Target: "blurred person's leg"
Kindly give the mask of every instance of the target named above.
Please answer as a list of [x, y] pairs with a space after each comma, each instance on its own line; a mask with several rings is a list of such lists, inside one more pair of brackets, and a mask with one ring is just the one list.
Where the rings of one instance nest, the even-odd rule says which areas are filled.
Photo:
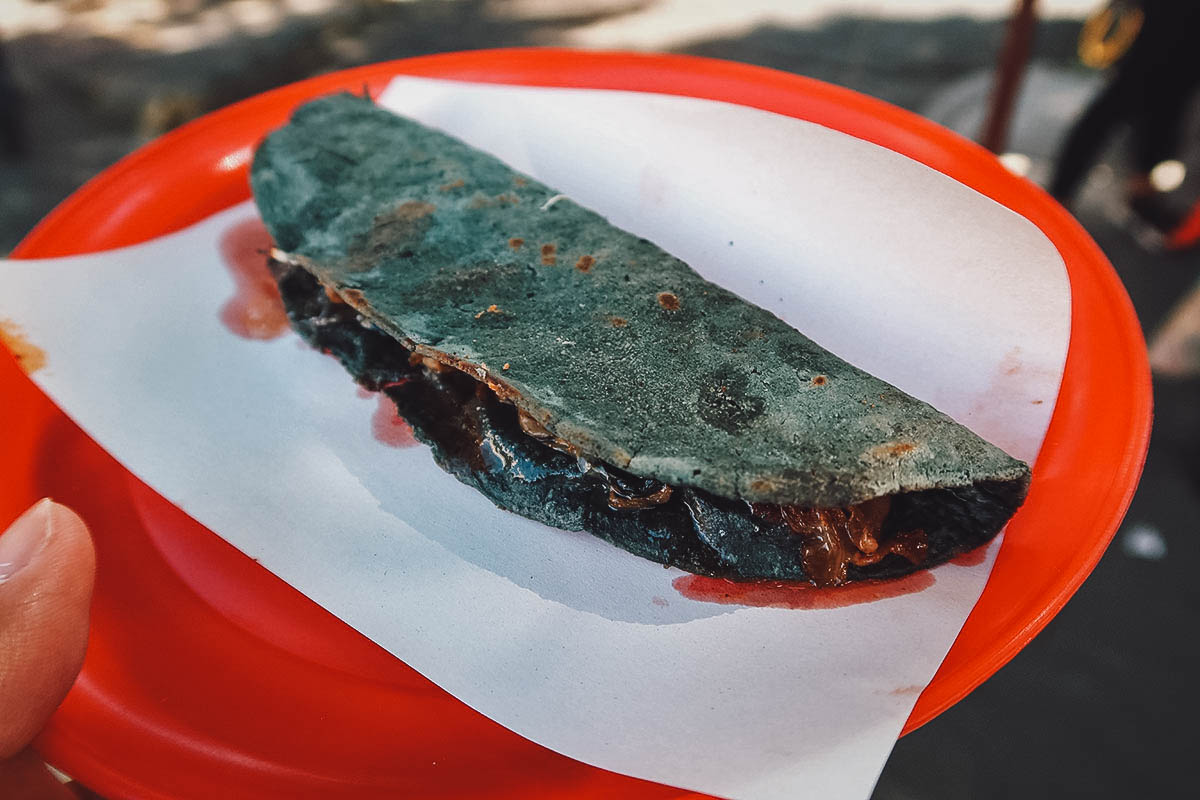
[[1141, 0], [1137, 3], [1144, 13], [1141, 29], [1129, 49], [1116, 64], [1111, 81], [1074, 124], [1060, 153], [1050, 191], [1064, 205], [1069, 204], [1118, 124], [1128, 122], [1134, 127], [1136, 172], [1128, 185], [1135, 195], [1146, 195], [1141, 189], [1150, 187], [1149, 172], [1158, 163], [1173, 154], [1188, 94], [1200, 78], [1200, 0]]
[[1132, 119], [1134, 170], [1127, 179], [1126, 188], [1130, 206], [1142, 219], [1164, 234], [1178, 228], [1186, 213], [1185, 209], [1176, 207], [1151, 179], [1151, 174], [1156, 166], [1179, 155], [1186, 118], [1200, 78], [1200, 61], [1194, 67], [1186, 64], [1174, 64], [1161, 71], [1145, 88], [1143, 109]]
[[1133, 116], [1138, 103], [1142, 70], [1118, 67], [1118, 71], [1110, 82], [1090, 104], [1072, 126], [1061, 149], [1050, 186], [1050, 193], [1064, 205], [1069, 205], [1090, 169], [1118, 126]]
[[1191, 101], [1200, 82], [1200, 63], [1189, 65], [1173, 65], [1156, 77], [1145, 89], [1143, 110], [1134, 120], [1134, 149], [1135, 167], [1140, 174], [1148, 174], [1156, 165], [1179, 155], [1184, 123]]
[[1180, 155], [1184, 126], [1200, 81], [1200, 48], [1195, 44], [1194, 36], [1200, 36], [1200, 14], [1193, 12], [1170, 19], [1176, 26], [1167, 33], [1156, 37], [1155, 63], [1147, 72], [1139, 109], [1132, 122], [1134, 170], [1128, 179], [1126, 188], [1131, 208], [1144, 220], [1163, 233], [1168, 233], [1178, 227], [1187, 211], [1177, 206], [1151, 179], [1151, 173], [1157, 165]]

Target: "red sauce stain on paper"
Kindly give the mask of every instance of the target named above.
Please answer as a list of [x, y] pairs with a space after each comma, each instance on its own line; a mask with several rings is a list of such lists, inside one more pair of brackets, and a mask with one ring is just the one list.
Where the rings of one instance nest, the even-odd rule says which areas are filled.
[[26, 339], [22, 329], [16, 323], [9, 320], [0, 320], [0, 343], [12, 353], [22, 371], [30, 375], [46, 365], [46, 355], [44, 351]]
[[986, 558], [988, 549], [987, 545], [982, 545], [972, 550], [950, 559], [950, 563], [963, 567], [976, 566], [983, 563]]
[[272, 245], [270, 236], [260, 220], [254, 219], [242, 222], [225, 232], [220, 242], [220, 253], [235, 282], [237, 292], [220, 310], [219, 316], [226, 328], [239, 337], [256, 340], [270, 340], [278, 337], [288, 330], [288, 321], [278, 288], [268, 269], [266, 255]]
[[380, 392], [377, 399], [378, 404], [372, 419], [372, 430], [375, 439], [381, 443], [391, 447], [402, 448], [411, 447], [418, 444], [411, 426], [400, 414], [394, 402], [387, 394]]
[[861, 604], [918, 592], [928, 588], [936, 582], [930, 570], [923, 570], [904, 577], [885, 581], [866, 581], [839, 587], [819, 588], [805, 582], [785, 581], [759, 581], [739, 582], [697, 575], [686, 575], [675, 579], [671, 584], [679, 593], [688, 599], [722, 604], [807, 610], [836, 608]]

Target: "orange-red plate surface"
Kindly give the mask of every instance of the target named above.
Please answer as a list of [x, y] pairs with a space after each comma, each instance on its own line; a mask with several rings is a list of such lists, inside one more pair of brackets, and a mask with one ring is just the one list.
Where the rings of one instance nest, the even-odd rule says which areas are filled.
[[[680, 790], [627, 778], [572, 761], [522, 739], [469, 709], [306, 599], [143, 486], [75, 427], [19, 371], [13, 358], [0, 347], [0, 388], [6, 428], [0, 458], [0, 523], [6, 523], [40, 496], [50, 495], [77, 508], [94, 529], [100, 559], [91, 640], [83, 674], [37, 745], [47, 759], [108, 796], [145, 798], [410, 796], [433, 797], [680, 797]], [[141, 149], [81, 188], [35, 228], [13, 255], [30, 258], [82, 253], [130, 244], [176, 230], [248, 197], [247, 166], [251, 147], [305, 98], [340, 89], [379, 91], [397, 74], [534, 85], [639, 90], [712, 98], [811, 120], [890, 148], [938, 169], [1026, 216], [1056, 244], [1069, 270], [1073, 307], [1070, 347], [1061, 391], [1027, 502], [1011, 523], [988, 586], [934, 680], [921, 696], [905, 730], [916, 728], [955, 702], [1004, 664], [1048, 622], [1090, 572], [1114, 533], [1137, 483], [1148, 442], [1151, 406], [1149, 376], [1141, 333], [1126, 293], [1098, 248], [1066, 212], [1033, 185], [1006, 172], [989, 153], [930, 122], [868, 97], [801, 77], [746, 65], [677, 56], [514, 50], [449, 54], [363, 67], [290, 85], [208, 115]]]

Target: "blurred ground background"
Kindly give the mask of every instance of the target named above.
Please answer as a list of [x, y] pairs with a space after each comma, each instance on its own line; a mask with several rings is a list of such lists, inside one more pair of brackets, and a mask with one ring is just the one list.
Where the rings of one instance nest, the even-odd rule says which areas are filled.
[[[792, 0], [398, 0], [0, 0], [0, 38], [11, 79], [21, 95], [22, 146], [0, 159], [0, 254], [8, 252], [43, 215], [84, 181], [150, 139], [193, 117], [251, 94], [314, 74], [374, 61], [441, 51], [503, 46], [556, 45], [683, 52], [766, 65], [845, 85], [913, 110], [974, 138], [980, 130], [1009, 0]], [[1200, 665], [1200, 649], [1192, 633], [1200, 595], [1188, 566], [1200, 553], [1195, 533], [1200, 516], [1200, 379], [1156, 380], [1156, 426], [1143, 482], [1125, 523], [1096, 571], [1062, 613], [1017, 658], [956, 707], [898, 743], [875, 792], [880, 799], [951, 798], [1178, 796], [1191, 784], [1189, 722], [1199, 705], [1193, 676]], [[1065, 128], [1101, 84], [1101, 75], [1078, 65], [1074, 52], [1081, 21], [1096, 0], [1043, 0], [1033, 56], [1007, 147], [1033, 180], [1045, 181]], [[1124, 162], [1118, 141], [1090, 178], [1074, 210], [1123, 278], [1148, 335], [1200, 273], [1200, 253], [1167, 253], [1148, 246], [1130, 228], [1119, 189]], [[1200, 172], [1194, 134], [1183, 160]]]

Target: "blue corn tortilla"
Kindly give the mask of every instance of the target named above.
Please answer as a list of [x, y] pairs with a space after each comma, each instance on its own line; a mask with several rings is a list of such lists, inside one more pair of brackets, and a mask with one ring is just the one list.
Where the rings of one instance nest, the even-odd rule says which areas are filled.
[[[837, 358], [770, 313], [701, 278], [682, 261], [459, 140], [347, 94], [306, 103], [256, 151], [251, 173], [255, 201], [277, 245], [274, 268], [294, 325], [312, 344], [337, 355], [363, 385], [386, 389], [442, 466], [504, 508], [560, 528], [587, 530], [642, 556], [700, 573], [739, 578], [808, 579], [822, 584], [898, 575], [945, 560], [992, 538], [1025, 498], [1030, 469], [927, 404]], [[832, 582], [806, 569], [801, 536], [766, 508], [849, 509], [880, 497], [891, 497], [882, 536], [920, 528], [928, 542], [919, 561], [893, 554], [866, 566], [851, 564]]]

